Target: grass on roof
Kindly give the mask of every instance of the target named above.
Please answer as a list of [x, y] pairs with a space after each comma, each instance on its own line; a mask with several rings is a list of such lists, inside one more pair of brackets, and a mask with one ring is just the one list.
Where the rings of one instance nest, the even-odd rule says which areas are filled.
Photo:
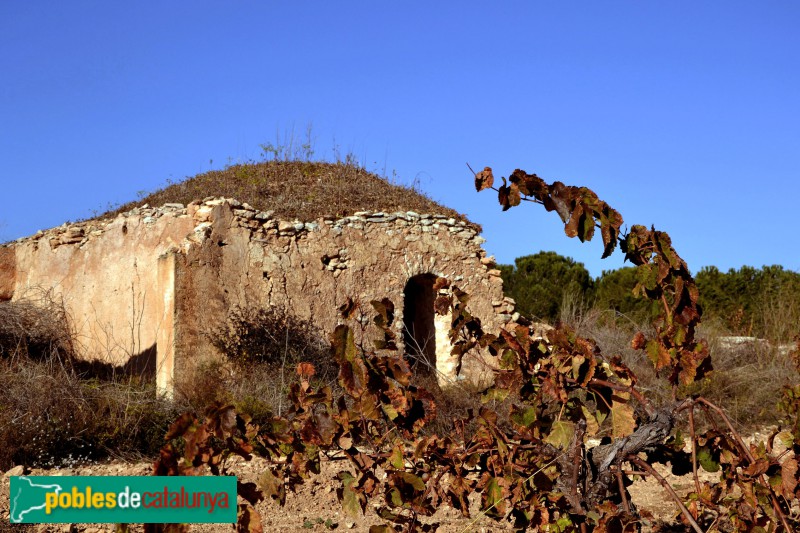
[[262, 211], [274, 210], [276, 218], [310, 221], [325, 216], [347, 216], [359, 211], [385, 212], [406, 211], [444, 215], [469, 222], [465, 216], [434, 201], [418, 190], [391, 183], [355, 164], [348, 162], [337, 163], [293, 161], [271, 161], [240, 164], [220, 170], [213, 170], [178, 182], [103, 214], [99, 218], [114, 216], [145, 203], [155, 207], [168, 203], [188, 203], [211, 196], [234, 198]]

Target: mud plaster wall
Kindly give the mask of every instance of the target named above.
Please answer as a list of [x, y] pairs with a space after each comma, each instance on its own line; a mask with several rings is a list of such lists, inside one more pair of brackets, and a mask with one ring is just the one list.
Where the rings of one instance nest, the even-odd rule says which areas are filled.
[[[469, 310], [491, 330], [513, 320], [513, 301], [503, 297], [501, 277], [481, 247], [483, 241], [469, 225], [446, 217], [409, 212], [387, 213], [362, 212], [349, 217], [308, 222], [275, 220], [270, 212], [259, 212], [232, 199], [211, 198], [188, 205], [170, 204], [157, 209], [140, 207], [109, 221], [55, 228], [0, 249], [0, 266], [12, 256], [15, 268], [0, 270], [0, 289], [13, 284], [13, 299], [25, 298], [32, 290], [50, 290], [64, 300], [82, 344], [82, 356], [122, 364], [129, 357], [154, 346], [157, 353], [157, 380], [160, 390], [170, 390], [172, 383], [206, 357], [219, 357], [206, 337], [211, 328], [224, 323], [231, 306], [280, 306], [315, 323], [325, 335], [339, 323], [337, 307], [350, 297], [368, 306], [370, 300], [388, 297], [395, 303], [398, 340], [402, 341], [404, 288], [411, 277], [422, 274], [441, 275], [472, 295]], [[488, 355], [476, 353], [462, 360], [460, 377], [455, 374], [459, 363], [449, 355], [449, 317], [435, 317], [436, 365], [441, 383], [463, 378], [478, 380], [487, 374]]]
[[15, 249], [7, 247], [0, 247], [0, 301], [5, 301], [9, 300], [13, 297], [16, 275], [16, 266]]
[[45, 299], [65, 305], [80, 357], [98, 360], [121, 367], [134, 357], [154, 357], [158, 349], [164, 357], [170, 349], [174, 306], [170, 299], [174, 284], [174, 266], [170, 254], [195, 225], [188, 216], [172, 210], [158, 217], [136, 216], [122, 217], [103, 223], [86, 223], [52, 229], [0, 249], [0, 256], [14, 254], [13, 272], [0, 271], [0, 287], [11, 285], [11, 301]]

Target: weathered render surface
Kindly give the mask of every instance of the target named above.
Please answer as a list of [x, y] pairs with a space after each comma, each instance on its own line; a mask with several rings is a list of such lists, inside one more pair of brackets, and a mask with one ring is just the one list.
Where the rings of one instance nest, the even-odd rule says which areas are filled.
[[0, 254], [14, 259], [3, 261], [5, 267], [0, 272], [0, 298], [14, 300], [48, 298], [65, 305], [80, 355], [87, 359], [95, 359], [121, 367], [134, 360], [152, 368], [156, 351], [165, 362], [171, 355], [174, 308], [174, 269], [172, 252], [194, 226], [194, 220], [177, 210], [165, 208], [160, 217], [136, 216], [122, 217], [103, 223], [91, 223], [62, 226], [3, 247]]
[[482, 380], [492, 362], [488, 354], [475, 353], [458, 362], [451, 354], [447, 333], [449, 318], [433, 314], [433, 279], [441, 275], [472, 295], [468, 308], [491, 329], [512, 321], [513, 301], [503, 297], [501, 278], [481, 247], [483, 241], [467, 223], [440, 215], [420, 214], [408, 211], [392, 213], [360, 212], [344, 218], [324, 218], [309, 222], [278, 220], [232, 199], [210, 198], [187, 205], [169, 204], [157, 209], [144, 206], [110, 219], [59, 227], [0, 247], [0, 300], [18, 300], [38, 296], [43, 291], [64, 302], [79, 342], [81, 356], [124, 366], [137, 359], [154, 368], [159, 389], [170, 390], [174, 380], [206, 357], [219, 357], [206, 337], [211, 328], [224, 324], [231, 307], [281, 306], [302, 318], [312, 319], [322, 332], [330, 332], [339, 321], [337, 309], [348, 297], [364, 304], [388, 296], [395, 304], [397, 337], [435, 364], [440, 384], [459, 379]]

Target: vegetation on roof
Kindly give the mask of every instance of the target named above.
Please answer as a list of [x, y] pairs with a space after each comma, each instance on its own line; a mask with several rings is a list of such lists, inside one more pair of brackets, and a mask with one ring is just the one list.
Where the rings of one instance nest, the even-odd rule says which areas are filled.
[[347, 216], [359, 211], [385, 212], [408, 211], [430, 214], [439, 214], [470, 222], [465, 216], [432, 200], [417, 189], [395, 184], [349, 161], [333, 163], [326, 162], [286, 161], [275, 160], [234, 165], [221, 170], [213, 170], [167, 186], [101, 215], [103, 217], [114, 216], [144, 203], [155, 206], [171, 203], [188, 203], [211, 196], [234, 198], [262, 211], [273, 210], [278, 218], [287, 219], [312, 220], [325, 216]]

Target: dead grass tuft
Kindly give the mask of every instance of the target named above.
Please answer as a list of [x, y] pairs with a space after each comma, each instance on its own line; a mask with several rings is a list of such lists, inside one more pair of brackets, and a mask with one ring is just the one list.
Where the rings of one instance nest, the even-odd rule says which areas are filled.
[[[709, 343], [714, 369], [711, 374], [699, 382], [682, 388], [680, 392], [681, 396], [700, 395], [723, 408], [731, 419], [742, 429], [750, 431], [780, 423], [782, 414], [777, 408], [783, 386], [800, 381], [800, 376], [786, 353], [765, 341], [731, 345], [722, 341], [727, 333], [709, 323], [700, 328], [699, 335]], [[665, 405], [672, 401], [672, 391], [664, 376], [657, 376], [652, 364], [644, 353], [631, 348], [630, 343], [636, 331], [642, 331], [649, 336], [653, 334], [652, 327], [646, 324], [638, 324], [623, 317], [609, 315], [614, 312], [585, 308], [567, 317], [561, 316], [582, 335], [592, 338], [597, 342], [606, 356], [620, 355], [624, 363], [630, 367], [639, 379], [638, 386], [656, 405]]]
[[312, 383], [316, 386], [329, 386], [336, 390], [338, 369], [330, 353], [330, 344], [324, 333], [319, 331], [311, 321], [301, 319], [281, 307], [259, 308], [235, 307], [229, 311], [226, 323], [214, 328], [207, 333], [212, 343], [224, 357], [225, 361], [207, 361], [195, 370], [190, 379], [176, 385], [178, 398], [200, 413], [211, 403], [217, 401], [234, 404], [240, 411], [250, 415], [257, 424], [267, 424], [273, 414], [286, 414], [288, 389], [297, 378], [295, 371], [299, 363], [311, 363], [316, 370]]
[[338, 371], [330, 353], [330, 344], [324, 334], [310, 321], [301, 319], [284, 308], [274, 306], [266, 308], [252, 308], [234, 307], [229, 311], [226, 323], [212, 330], [208, 335], [213, 345], [238, 367], [245, 368], [252, 363], [261, 363], [277, 372], [284, 367], [292, 371], [300, 362], [307, 362], [314, 365], [317, 378], [327, 381], [335, 379]]
[[240, 164], [198, 175], [168, 186], [102, 215], [98, 218], [111, 217], [145, 203], [155, 206], [171, 203], [188, 203], [211, 196], [231, 197], [263, 211], [273, 210], [277, 217], [284, 219], [314, 220], [324, 216], [347, 216], [362, 210], [391, 212], [409, 210], [421, 213], [440, 214], [469, 222], [464, 215], [437, 203], [416, 189], [394, 184], [349, 161], [335, 163], [299, 161], [269, 161]]
[[83, 378], [55, 355], [42, 360], [21, 359], [0, 361], [0, 387], [4, 392], [0, 407], [0, 470], [19, 464], [46, 467], [73, 466], [86, 461], [110, 457], [136, 458], [153, 455], [163, 444], [163, 437], [169, 425], [182, 410], [170, 402], [158, 398], [153, 385], [145, 385], [134, 380], [106, 381]]
[[70, 466], [89, 460], [118, 456], [131, 458], [152, 455], [161, 447], [166, 430], [182, 408], [157, 396], [154, 383], [107, 369], [78, 360], [73, 355], [73, 344], [63, 307], [46, 297], [38, 301], [0, 302], [0, 403], [0, 471], [18, 464], [43, 467]]
[[70, 356], [73, 352], [72, 336], [67, 325], [66, 314], [63, 306], [58, 305], [46, 295], [36, 300], [10, 301], [0, 302], [0, 358], [10, 358], [21, 356], [38, 359], [47, 357], [56, 352], [64, 356]]

